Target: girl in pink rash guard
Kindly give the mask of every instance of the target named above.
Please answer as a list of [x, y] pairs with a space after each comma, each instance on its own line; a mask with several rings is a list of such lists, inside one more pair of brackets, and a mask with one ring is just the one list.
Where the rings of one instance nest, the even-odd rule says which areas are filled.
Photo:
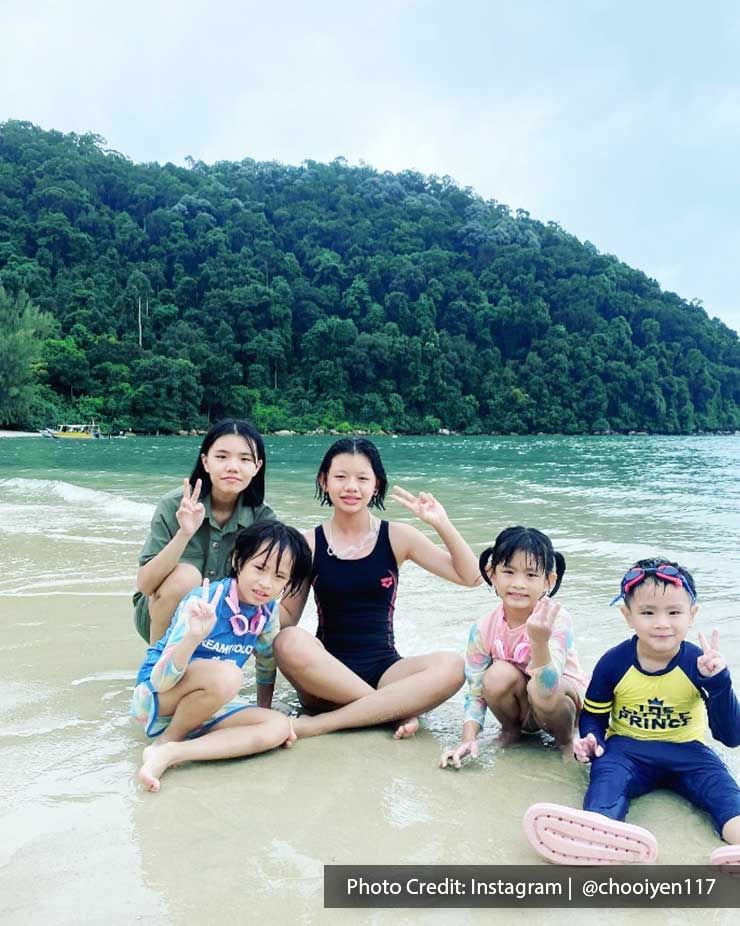
[[552, 600], [560, 585], [565, 569], [564, 556], [555, 552], [549, 538], [539, 530], [517, 526], [508, 528], [499, 534], [493, 547], [486, 549], [480, 557], [480, 570], [485, 581], [494, 588], [501, 600], [499, 607], [471, 627], [466, 655], [465, 673], [469, 688], [465, 703], [465, 718], [461, 744], [442, 754], [440, 765], [459, 768], [464, 755], [478, 756], [477, 737], [485, 722], [486, 708], [490, 709], [502, 726], [499, 745], [507, 745], [519, 739], [522, 733], [543, 730], [551, 734], [566, 756], [570, 754], [578, 713], [582, 705], [588, 678], [581, 670], [574, 644], [572, 621], [569, 614]]

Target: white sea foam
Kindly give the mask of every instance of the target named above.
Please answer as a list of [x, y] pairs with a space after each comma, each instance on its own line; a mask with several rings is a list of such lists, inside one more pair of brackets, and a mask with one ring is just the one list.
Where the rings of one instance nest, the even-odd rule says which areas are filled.
[[40, 737], [49, 734], [57, 734], [62, 730], [77, 727], [99, 725], [99, 720], [88, 720], [75, 719], [65, 722], [60, 722], [47, 726], [33, 726], [33, 722], [29, 721], [25, 726], [3, 730], [0, 734], [0, 739], [17, 737], [18, 738]]
[[46, 501], [53, 503], [60, 500], [78, 510], [93, 513], [96, 518], [105, 517], [115, 520], [141, 523], [145, 523], [150, 519], [154, 509], [153, 505], [134, 501], [112, 493], [89, 488], [58, 480], [47, 480], [16, 477], [0, 481], [0, 492], [5, 495], [31, 501], [35, 504], [42, 504]]
[[58, 566], [50, 572], [42, 568], [32, 569], [20, 577], [16, 575], [9, 575], [4, 580], [0, 579], [0, 595], [11, 597], [35, 597], [78, 596], [101, 598], [106, 597], [129, 597], [133, 590], [133, 575], [126, 573], [116, 575], [108, 574], [102, 575], [94, 574], [81, 576], [79, 567], [65, 568]]
[[70, 684], [76, 686], [92, 682], [123, 681], [132, 681], [136, 679], [136, 672], [128, 670], [109, 670], [100, 672], [90, 676], [72, 680]]

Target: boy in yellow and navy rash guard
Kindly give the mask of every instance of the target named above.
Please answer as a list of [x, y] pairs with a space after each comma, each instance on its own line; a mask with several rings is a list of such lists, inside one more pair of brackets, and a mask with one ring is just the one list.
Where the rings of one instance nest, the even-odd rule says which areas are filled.
[[726, 664], [718, 650], [718, 635], [715, 631], [709, 644], [700, 634], [703, 650], [684, 639], [697, 610], [694, 580], [683, 567], [661, 560], [646, 560], [638, 563], [624, 576], [619, 597], [624, 599], [623, 614], [636, 635], [608, 651], [597, 663], [587, 693], [579, 725], [581, 740], [575, 744], [576, 757], [592, 761], [590, 782], [583, 807], [615, 820], [625, 820], [631, 799], [657, 788], [671, 788], [711, 815], [718, 833], [729, 843], [740, 843], [740, 788], [718, 755], [704, 743], [707, 721], [714, 737], [730, 747], [740, 745], [740, 711]]

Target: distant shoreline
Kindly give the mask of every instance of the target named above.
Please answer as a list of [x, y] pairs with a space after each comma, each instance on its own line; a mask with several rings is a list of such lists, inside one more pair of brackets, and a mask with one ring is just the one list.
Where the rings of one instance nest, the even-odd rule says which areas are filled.
[[[565, 435], [546, 432], [531, 432], [525, 433], [503, 432], [479, 433], [467, 435], [452, 431], [434, 434], [421, 434], [385, 432], [381, 433], [369, 432], [362, 429], [345, 433], [334, 430], [326, 431], [310, 431], [304, 432], [280, 430], [272, 432], [263, 432], [264, 436], [322, 436], [345, 437], [366, 436], [371, 437], [416, 437], [447, 436], [458, 437], [462, 436], [477, 437], [515, 437], [536, 436], [599, 437], [668, 436], [682, 437], [695, 436], [740, 436], [740, 432], [727, 430], [709, 431], [700, 431], [689, 433], [667, 434], [663, 432], [652, 432], [642, 431], [624, 432], [618, 431], [593, 433], [585, 432]], [[41, 432], [15, 431], [0, 429], [0, 438], [24, 438], [45, 437]], [[191, 433], [181, 434], [139, 433], [135, 434], [127, 433], [126, 437], [163, 437], [204, 436], [205, 430]], [[105, 434], [102, 439], [108, 439]]]

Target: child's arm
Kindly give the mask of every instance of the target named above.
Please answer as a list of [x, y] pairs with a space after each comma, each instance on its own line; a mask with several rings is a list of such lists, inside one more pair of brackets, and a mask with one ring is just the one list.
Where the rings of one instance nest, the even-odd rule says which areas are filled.
[[440, 767], [445, 768], [451, 762], [456, 768], [460, 767], [461, 759], [468, 754], [473, 758], [478, 758], [477, 736], [484, 725], [487, 705], [482, 693], [482, 676], [492, 663], [492, 657], [483, 643], [479, 625], [475, 623], [470, 630], [465, 658], [465, 675], [469, 686], [465, 696], [462, 740], [459, 746], [452, 750], [445, 751], [440, 760]]
[[607, 653], [597, 663], [587, 690], [584, 704], [579, 717], [579, 736], [574, 742], [574, 752], [578, 761], [587, 762], [603, 754], [606, 747], [606, 733], [613, 703], [614, 685], [608, 666]]
[[572, 629], [561, 619], [561, 605], [548, 598], [544, 598], [537, 605], [527, 621], [526, 627], [531, 646], [531, 657], [528, 669], [530, 676], [534, 679], [542, 697], [546, 699], [555, 697], [558, 692], [567, 657], [568, 648], [572, 645]]
[[399, 563], [409, 559], [433, 574], [457, 584], [470, 587], [480, 584], [482, 580], [479, 572], [478, 561], [471, 549], [449, 519], [443, 505], [429, 493], [421, 492], [417, 496], [395, 485], [391, 494], [392, 499], [406, 508], [435, 530], [446, 547], [439, 547], [413, 526], [394, 521], [391, 526], [391, 541]]
[[205, 509], [203, 503], [199, 501], [202, 480], [198, 479], [192, 491], [188, 479], [184, 479], [182, 500], [175, 514], [178, 526], [177, 532], [173, 535], [161, 512], [161, 504], [155, 512], [150, 528], [150, 533], [144, 551], [157, 550], [156, 554], [146, 553], [152, 557], [139, 567], [137, 575], [137, 589], [146, 595], [152, 595], [176, 567], [190, 541], [202, 524], [205, 516]]
[[212, 629], [216, 622], [216, 607], [223, 591], [223, 586], [218, 587], [211, 601], [208, 601], [209, 581], [205, 579], [199, 596], [192, 593], [181, 602], [173, 619], [173, 627], [166, 646], [160, 658], [153, 668], [150, 678], [150, 684], [155, 691], [162, 692], [172, 688], [182, 679], [194, 651]]
[[257, 685], [257, 701], [259, 707], [271, 708], [276, 676], [276, 662], [273, 649], [273, 642], [280, 628], [279, 615], [280, 604], [276, 601], [269, 615], [267, 622], [255, 644], [256, 679]]
[[726, 661], [718, 649], [719, 637], [718, 630], [713, 630], [709, 643], [701, 632], [698, 638], [703, 652], [697, 660], [698, 682], [706, 695], [707, 711], [710, 729], [714, 738], [728, 746], [733, 747], [740, 745], [740, 706], [735, 695]]
[[482, 692], [483, 675], [493, 662], [492, 656], [483, 642], [480, 625], [476, 622], [470, 629], [465, 657], [465, 675], [468, 685], [464, 701], [464, 729], [470, 724], [474, 724], [476, 728], [471, 736], [463, 739], [474, 739], [478, 732], [484, 727], [487, 705]]

